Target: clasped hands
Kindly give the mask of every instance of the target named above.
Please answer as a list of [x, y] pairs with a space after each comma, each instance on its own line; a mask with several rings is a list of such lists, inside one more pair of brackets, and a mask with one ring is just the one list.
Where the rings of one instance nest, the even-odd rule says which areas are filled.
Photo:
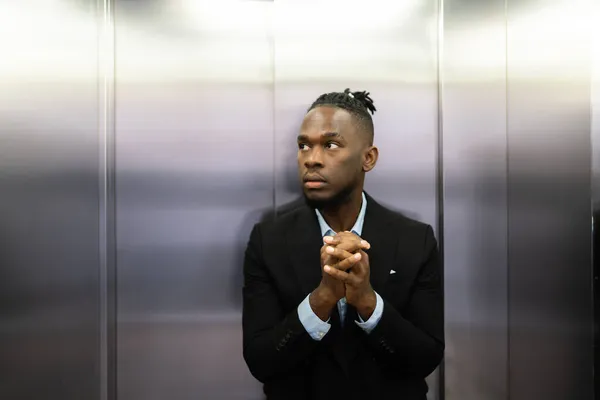
[[370, 244], [353, 233], [348, 231], [339, 233], [334, 236], [326, 236], [321, 251], [322, 281], [317, 289], [322, 298], [327, 299], [327, 303], [335, 305], [339, 299], [345, 297], [347, 303], [355, 307], [363, 320], [367, 320], [374, 311], [376, 304], [376, 295], [370, 284], [370, 273], [369, 258], [365, 250], [370, 249]]

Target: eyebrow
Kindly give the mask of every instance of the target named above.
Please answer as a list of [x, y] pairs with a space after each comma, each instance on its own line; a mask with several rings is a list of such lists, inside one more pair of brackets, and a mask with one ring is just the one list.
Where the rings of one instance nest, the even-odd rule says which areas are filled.
[[[322, 138], [336, 138], [343, 139], [343, 137], [337, 132], [327, 132], [323, 134], [322, 133]], [[308, 136], [306, 135], [299, 135], [297, 138], [298, 141], [308, 141]]]

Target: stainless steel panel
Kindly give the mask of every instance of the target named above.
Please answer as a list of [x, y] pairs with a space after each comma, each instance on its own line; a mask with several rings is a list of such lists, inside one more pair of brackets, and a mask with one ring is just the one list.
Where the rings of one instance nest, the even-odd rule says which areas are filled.
[[0, 399], [99, 399], [100, 383], [99, 334], [99, 232], [98, 209], [99, 204], [98, 137], [99, 110], [98, 83], [98, 15], [95, 1], [74, 3], [65, 1], [4, 1], [0, 1], [0, 47], [2, 54], [0, 65], [0, 384]]
[[504, 400], [508, 398], [507, 271], [507, 203], [506, 72], [506, 32], [504, 12], [504, 0], [481, 2], [480, 7], [464, 7], [461, 1], [446, 0], [444, 4], [443, 19], [441, 114], [443, 130], [444, 250], [446, 337], [445, 376], [445, 400]]
[[153, 10], [136, 3], [116, 2], [116, 152], [118, 348], [117, 369], [118, 398], [127, 400], [242, 399], [259, 398], [260, 387], [248, 371], [242, 358], [241, 337], [241, 288], [242, 258], [251, 228], [263, 209], [273, 208], [273, 106], [271, 50], [266, 23], [267, 9], [257, 2], [227, 4], [189, 1], [155, 3]]
[[509, 302], [509, 378], [511, 399], [590, 399], [593, 394], [591, 263], [590, 200], [591, 159], [590, 144], [590, 81], [591, 1], [539, 1], [527, 8], [518, 8], [518, 1], [509, 0], [507, 12], [508, 86], [508, 157], [509, 175], [508, 188]]
[[[315, 13], [314, 2], [274, 2], [275, 110], [275, 174], [276, 182], [275, 203], [280, 206], [300, 196], [301, 192], [297, 176], [297, 150], [296, 139], [305, 110], [321, 94], [330, 91], [342, 91], [346, 88], [369, 91], [378, 111], [374, 114], [375, 144], [380, 150], [380, 157], [375, 169], [367, 175], [365, 189], [383, 204], [437, 227], [437, 136], [438, 132], [437, 63], [437, 0], [414, 0], [398, 2], [371, 2], [367, 8], [363, 3], [349, 2], [340, 7], [336, 2], [319, 2], [319, 13]], [[430, 387], [429, 398], [436, 399], [438, 390], [437, 373], [433, 373], [428, 382]], [[338, 22], [331, 23], [333, 15]]]
[[[593, 221], [593, 258], [594, 272], [593, 276], [594, 282], [594, 347], [595, 395], [594, 399], [600, 398], [600, 353], [600, 25], [594, 25], [592, 37], [592, 84], [591, 88], [592, 112], [592, 128], [591, 132], [592, 144], [591, 148], [592, 160], [592, 195]], [[596, 12], [594, 14], [597, 19], [600, 15], [600, 8], [596, 8]]]

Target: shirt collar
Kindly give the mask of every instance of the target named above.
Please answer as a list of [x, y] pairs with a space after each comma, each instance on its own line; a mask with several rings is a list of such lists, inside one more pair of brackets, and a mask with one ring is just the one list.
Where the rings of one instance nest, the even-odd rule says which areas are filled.
[[[362, 199], [361, 208], [359, 214], [355, 223], [351, 230], [353, 232], [359, 236], [361, 236], [363, 227], [366, 210], [367, 202], [366, 196], [363, 191], [362, 195]], [[330, 227], [325, 220], [319, 211], [315, 209], [321, 232], [322, 236], [334, 235], [335, 233]]]

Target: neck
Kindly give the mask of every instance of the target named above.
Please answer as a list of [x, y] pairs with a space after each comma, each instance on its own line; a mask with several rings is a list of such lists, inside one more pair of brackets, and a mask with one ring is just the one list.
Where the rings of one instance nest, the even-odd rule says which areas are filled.
[[354, 225], [359, 215], [362, 204], [362, 188], [356, 188], [348, 198], [348, 200], [334, 207], [321, 209], [320, 211], [328, 225], [336, 232], [350, 231]]

